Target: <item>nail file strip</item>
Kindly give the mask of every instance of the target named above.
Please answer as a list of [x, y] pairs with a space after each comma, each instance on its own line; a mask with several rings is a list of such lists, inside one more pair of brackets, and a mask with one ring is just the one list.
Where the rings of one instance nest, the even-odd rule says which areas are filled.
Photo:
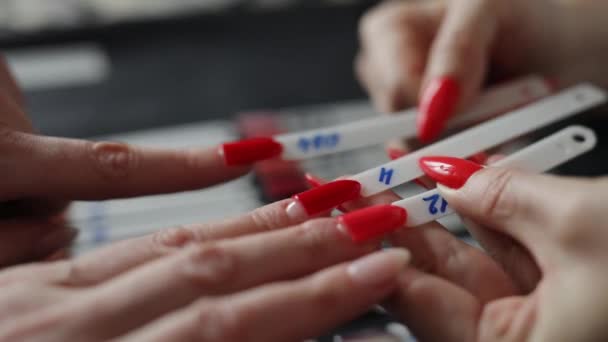
[[[541, 173], [549, 170], [587, 152], [595, 147], [597, 139], [593, 131], [583, 126], [570, 126], [565, 128], [494, 163], [489, 167], [499, 167], [514, 168], [534, 173]], [[436, 188], [418, 195], [392, 203], [392, 205], [405, 208], [408, 213], [406, 225], [412, 227], [434, 221], [440, 218], [453, 213], [447, 202], [441, 196]]]
[[470, 128], [434, 144], [418, 150], [398, 159], [360, 173], [348, 178], [361, 183], [361, 195], [367, 197], [410, 181], [420, 177], [423, 173], [418, 164], [420, 157], [437, 155], [464, 158], [486, 150], [528, 133], [596, 106], [606, 101], [606, 94], [597, 87], [587, 84], [581, 84], [567, 89], [555, 95], [547, 97], [525, 107]]
[[[398, 114], [392, 115], [378, 115], [370, 118], [336, 126], [272, 136], [274, 140], [280, 143], [283, 147], [281, 158], [287, 160], [296, 160], [307, 159], [382, 143], [395, 138], [407, 139], [416, 137], [416, 122], [417, 112], [414, 108]], [[456, 117], [448, 126], [455, 127], [460, 127], [492, 117], [517, 107], [522, 106], [550, 94], [552, 89], [548, 81], [538, 76], [529, 76], [493, 88], [485, 92], [473, 106], [470, 110]]]

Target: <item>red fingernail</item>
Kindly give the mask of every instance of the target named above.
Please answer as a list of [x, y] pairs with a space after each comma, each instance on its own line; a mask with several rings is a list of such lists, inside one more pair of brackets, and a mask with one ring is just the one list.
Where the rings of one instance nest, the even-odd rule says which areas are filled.
[[293, 196], [293, 198], [299, 202], [309, 216], [311, 216], [330, 210], [345, 202], [359, 198], [361, 186], [359, 182], [351, 180], [338, 180], [324, 184], [320, 186]]
[[315, 188], [327, 183], [326, 181], [321, 178], [314, 175], [310, 173], [305, 173], [305, 175], [304, 177], [307, 182], [311, 188]]
[[442, 131], [447, 121], [456, 109], [460, 94], [460, 88], [457, 82], [453, 78], [447, 77], [443, 77], [432, 80], [426, 88], [421, 97], [419, 108], [420, 112], [417, 123], [419, 139], [423, 142], [429, 142], [436, 138]]
[[482, 166], [467, 160], [451, 157], [436, 157], [424, 157], [419, 160], [419, 165], [425, 174], [439, 183], [454, 189], [458, 189], [462, 187], [471, 176], [482, 168]]
[[282, 145], [271, 138], [263, 137], [257, 137], [234, 142], [225, 143], [221, 145], [219, 150], [224, 159], [227, 166], [243, 165], [248, 165], [258, 161], [277, 157], [282, 153], [283, 149]]
[[474, 155], [467, 159], [473, 162], [479, 164], [484, 165], [486, 164], [488, 159], [488, 155], [486, 154], [487, 153], [481, 152]]
[[403, 208], [391, 205], [378, 205], [359, 210], [339, 217], [339, 223], [348, 233], [355, 242], [363, 242], [380, 237], [404, 226], [407, 220], [407, 211]]
[[388, 148], [387, 150], [387, 154], [390, 159], [393, 160], [400, 158], [406, 155], [407, 153], [404, 151], [399, 149], [393, 148]]

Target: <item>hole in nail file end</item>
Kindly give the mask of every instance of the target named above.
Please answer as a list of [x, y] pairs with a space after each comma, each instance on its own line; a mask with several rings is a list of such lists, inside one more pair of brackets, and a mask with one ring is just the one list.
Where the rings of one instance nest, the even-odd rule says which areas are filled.
[[[510, 155], [491, 165], [491, 167], [502, 167], [515, 168], [534, 173], [542, 173], [573, 159], [591, 150], [595, 147], [597, 139], [592, 130], [582, 126], [569, 126]], [[414, 227], [437, 220], [453, 213], [453, 211], [436, 188], [414, 196], [390, 204], [406, 209], [408, 215], [406, 223], [406, 227]]]
[[606, 101], [606, 94], [598, 88], [589, 84], [581, 84], [562, 91], [555, 95], [547, 97], [527, 106], [473, 127], [426, 147], [411, 153], [403, 157], [363, 172], [349, 178], [360, 183], [362, 196], [367, 197], [410, 181], [424, 175], [418, 165], [418, 161], [422, 156], [437, 155], [465, 158], [499, 145], [508, 141], [596, 106]]

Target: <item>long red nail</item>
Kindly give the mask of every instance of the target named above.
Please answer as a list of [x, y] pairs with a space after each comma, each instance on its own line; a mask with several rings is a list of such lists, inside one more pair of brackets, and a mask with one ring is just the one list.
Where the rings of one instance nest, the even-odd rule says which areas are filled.
[[257, 137], [234, 142], [225, 143], [221, 145], [219, 150], [222, 155], [227, 166], [243, 165], [248, 165], [258, 161], [277, 157], [282, 153], [283, 149], [282, 145], [271, 138], [265, 137]]
[[393, 148], [388, 148], [387, 150], [387, 154], [389, 158], [389, 159], [394, 160], [402, 157], [406, 155], [407, 153], [404, 151], [399, 149]]
[[306, 181], [311, 188], [316, 188], [328, 182], [326, 182], [326, 181], [321, 178], [314, 175], [310, 173], [305, 173], [304, 177]]
[[433, 157], [424, 157], [419, 160], [419, 165], [425, 174], [439, 183], [454, 189], [460, 189], [473, 174], [483, 168], [481, 165], [463, 159], [451, 157]]
[[332, 209], [345, 202], [359, 198], [361, 186], [359, 182], [351, 180], [338, 180], [324, 184], [320, 186], [293, 196], [292, 198], [298, 202], [309, 216], [312, 216]]
[[418, 133], [419, 139], [424, 142], [430, 142], [438, 136], [444, 128], [447, 121], [454, 112], [458, 103], [460, 92], [460, 87], [457, 81], [449, 77], [443, 77], [432, 80], [424, 91], [421, 98], [419, 108], [420, 112], [417, 123]]
[[355, 242], [363, 242], [380, 237], [401, 227], [407, 222], [407, 211], [403, 208], [391, 205], [379, 205], [362, 209], [339, 217], [339, 223], [348, 233]]

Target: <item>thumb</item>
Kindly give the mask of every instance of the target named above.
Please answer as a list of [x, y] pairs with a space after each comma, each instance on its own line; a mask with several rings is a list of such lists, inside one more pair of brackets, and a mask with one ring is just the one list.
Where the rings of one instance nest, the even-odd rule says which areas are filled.
[[421, 141], [428, 142], [436, 138], [440, 134], [449, 118], [460, 108], [471, 103], [477, 95], [484, 79], [490, 56], [490, 49], [498, 29], [498, 2], [481, 0], [454, 0], [449, 2], [446, 15], [431, 48], [429, 59], [423, 80], [420, 97], [420, 113], [418, 119], [418, 134]]
[[490, 228], [506, 234], [523, 244], [535, 255], [553, 238], [560, 239], [564, 231], [577, 225], [577, 215], [585, 215], [583, 210], [585, 194], [593, 190], [591, 182], [583, 180], [544, 175], [532, 174], [510, 169], [489, 167], [485, 169], [474, 163], [463, 159], [447, 157], [430, 157], [421, 160], [421, 166], [427, 175], [440, 183], [438, 187], [442, 195], [453, 209], [461, 215]]

